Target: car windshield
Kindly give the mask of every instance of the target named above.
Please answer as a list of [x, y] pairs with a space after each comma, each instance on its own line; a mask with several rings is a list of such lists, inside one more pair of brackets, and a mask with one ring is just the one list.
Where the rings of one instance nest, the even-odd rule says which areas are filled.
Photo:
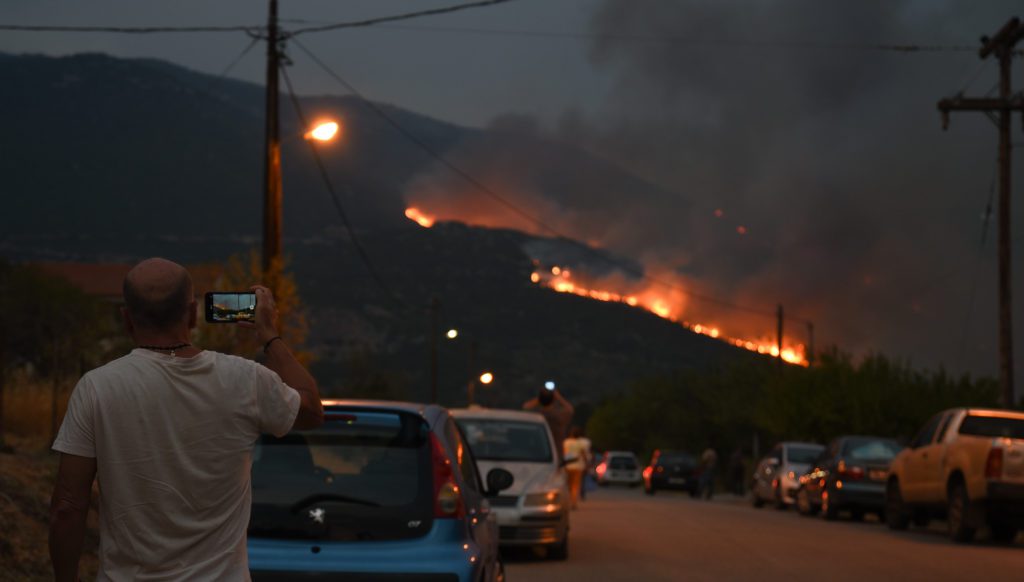
[[[375, 540], [400, 539], [425, 535], [432, 518], [432, 495], [431, 450], [426, 423], [417, 415], [394, 412], [370, 412], [354, 410], [346, 413], [328, 412], [324, 426], [312, 431], [295, 431], [281, 438], [263, 436], [253, 450], [252, 483], [253, 505], [249, 536], [341, 540]], [[422, 522], [420, 527], [409, 527], [415, 519]]]
[[789, 448], [787, 454], [789, 463], [806, 464], [810, 464], [814, 462], [821, 453], [823, 449], [823, 447], [794, 446]]
[[851, 460], [872, 461], [888, 461], [893, 459], [899, 452], [902, 448], [899, 444], [894, 441], [886, 439], [854, 438], [847, 441], [844, 447], [844, 455]]
[[685, 453], [663, 453], [659, 455], [657, 462], [660, 465], [677, 465], [685, 467], [692, 467], [696, 465], [696, 459], [692, 455]]
[[960, 427], [959, 434], [989, 437], [1001, 437], [1017, 439], [1024, 439], [1024, 419], [1014, 418], [971, 415], [965, 418]]
[[553, 452], [546, 425], [539, 422], [470, 418], [462, 418], [457, 421], [466, 437], [477, 460], [547, 463], [553, 461]]

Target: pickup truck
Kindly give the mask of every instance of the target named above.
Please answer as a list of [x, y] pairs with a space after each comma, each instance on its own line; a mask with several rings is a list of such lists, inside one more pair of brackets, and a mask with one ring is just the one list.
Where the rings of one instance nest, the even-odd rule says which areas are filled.
[[979, 528], [987, 526], [994, 541], [1012, 542], [1024, 524], [1024, 413], [1008, 410], [960, 408], [939, 412], [927, 422], [910, 444], [892, 462], [886, 488], [886, 521], [891, 529], [904, 530], [912, 523], [924, 527], [933, 517], [946, 517], [950, 538], [958, 542], [970, 542]]

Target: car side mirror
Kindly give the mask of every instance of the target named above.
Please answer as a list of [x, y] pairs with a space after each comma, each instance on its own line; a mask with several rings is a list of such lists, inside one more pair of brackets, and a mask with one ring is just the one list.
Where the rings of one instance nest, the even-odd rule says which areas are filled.
[[494, 468], [487, 473], [486, 478], [487, 491], [488, 495], [496, 495], [502, 491], [511, 487], [514, 482], [514, 476], [508, 470], [500, 468]]

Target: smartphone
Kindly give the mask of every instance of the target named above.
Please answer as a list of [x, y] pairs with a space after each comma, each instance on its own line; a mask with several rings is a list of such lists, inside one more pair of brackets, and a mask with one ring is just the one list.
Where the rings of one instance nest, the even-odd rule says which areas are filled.
[[245, 292], [209, 292], [205, 294], [205, 320], [210, 323], [236, 323], [242, 321], [255, 322], [256, 296], [254, 292], [247, 291]]

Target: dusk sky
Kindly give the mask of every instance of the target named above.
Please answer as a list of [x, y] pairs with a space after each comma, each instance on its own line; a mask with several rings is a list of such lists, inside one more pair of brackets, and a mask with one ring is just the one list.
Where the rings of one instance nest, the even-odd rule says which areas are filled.
[[[819, 2], [815, 1], [523, 0], [391, 25], [317, 33], [301, 37], [304, 44], [370, 98], [455, 123], [483, 127], [495, 124], [579, 145], [678, 195], [663, 213], [680, 215], [679, 228], [715, 241], [715, 229], [746, 230], [731, 243], [692, 247], [639, 229], [630, 251], [672, 266], [706, 291], [770, 309], [780, 300], [818, 324], [822, 340], [862, 353], [877, 348], [920, 364], [995, 375], [995, 222], [981, 246], [982, 218], [993, 180], [997, 132], [980, 113], [955, 114], [950, 130], [943, 133], [935, 102], [964, 89], [968, 95], [985, 95], [995, 82], [995, 64], [977, 59], [978, 40], [1020, 12], [1020, 2], [916, 1]], [[84, 25], [260, 25], [266, 21], [266, 2], [245, 1], [140, 3], [127, 0], [16, 0], [5, 3], [4, 23]], [[123, 57], [154, 57], [217, 75], [251, 42], [244, 33], [136, 35], [5, 32], [0, 38], [0, 52], [60, 55], [96, 51]], [[280, 10], [284, 28], [361, 19], [447, 5], [452, 1], [282, 0]], [[294, 48], [291, 74], [302, 94], [344, 94], [344, 90]], [[229, 76], [262, 84], [265, 48], [258, 43]], [[940, 50], [908, 53], [874, 48], [878, 45], [932, 45]], [[1024, 183], [1019, 148], [1013, 155], [1016, 184]], [[1014, 141], [1024, 142], [1018, 117], [1013, 123]], [[1024, 322], [1024, 302], [1017, 301], [1016, 322]], [[1014, 68], [1018, 87], [1024, 82], [1019, 61]], [[606, 201], [610, 222], [618, 210]], [[724, 208], [724, 220], [711, 214]]]

